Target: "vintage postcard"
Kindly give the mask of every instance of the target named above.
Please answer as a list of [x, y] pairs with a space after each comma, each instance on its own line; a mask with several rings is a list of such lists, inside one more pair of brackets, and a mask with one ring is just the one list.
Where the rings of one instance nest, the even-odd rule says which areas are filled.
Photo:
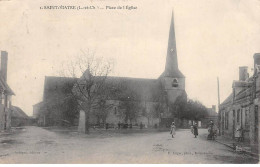
[[255, 164], [259, 164], [260, 75], [260, 0], [254, 0], [124, 0], [0, 0], [0, 116], [0, 164], [7, 164]]

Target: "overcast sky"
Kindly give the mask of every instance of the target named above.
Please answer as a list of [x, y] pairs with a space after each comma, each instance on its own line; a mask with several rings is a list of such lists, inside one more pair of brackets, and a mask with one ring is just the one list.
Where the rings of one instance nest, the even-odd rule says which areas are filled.
[[[13, 98], [13, 104], [22, 108], [28, 115], [32, 115], [32, 105], [42, 101], [44, 76], [57, 76], [61, 68], [61, 62], [73, 60], [84, 50], [92, 50], [96, 52], [96, 56], [115, 58], [116, 65], [112, 75], [142, 78], [158, 78], [164, 69], [167, 49], [167, 45], [172, 9], [174, 9], [175, 28], [179, 68], [186, 77], [186, 90], [189, 98], [196, 99], [200, 101], [208, 107], [217, 104], [217, 75], [220, 80], [220, 96], [222, 102], [231, 92], [232, 81], [238, 79], [238, 66], [249, 66], [249, 71], [252, 75], [253, 61], [253, 54], [260, 51], [260, 0], [178, 0], [174, 1], [142, 0], [110, 0], [105, 2], [101, 0], [59, 0], [55, 1], [45, 0], [11, 0], [9, 1], [0, 1], [0, 50], [5, 50], [9, 53], [8, 72], [8, 83], [16, 94]], [[47, 5], [99, 5], [100, 7], [124, 5], [137, 6], [137, 10], [39, 10], [40, 6]]]

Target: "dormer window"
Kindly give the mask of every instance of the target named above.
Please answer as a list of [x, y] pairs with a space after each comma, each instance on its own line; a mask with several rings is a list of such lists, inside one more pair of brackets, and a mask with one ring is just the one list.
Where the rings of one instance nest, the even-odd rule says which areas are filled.
[[177, 78], [174, 78], [172, 82], [172, 87], [178, 87], [178, 83], [179, 85]]

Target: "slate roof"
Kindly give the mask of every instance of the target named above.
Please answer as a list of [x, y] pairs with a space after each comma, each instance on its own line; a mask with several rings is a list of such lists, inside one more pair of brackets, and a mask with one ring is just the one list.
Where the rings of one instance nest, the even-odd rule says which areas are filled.
[[[162, 92], [162, 88], [160, 80], [156, 79], [149, 79], [137, 78], [123, 77], [107, 76], [105, 83], [112, 86], [121, 91], [120, 95], [111, 93], [109, 96], [110, 101], [111, 100], [129, 100], [129, 98], [132, 100], [158, 101], [158, 98]], [[78, 79], [79, 78], [49, 77], [51, 76], [49, 76], [45, 78], [44, 90], [44, 102], [50, 102], [55, 101], [55, 99], [59, 100], [66, 97], [65, 94], [73, 90], [72, 89], [73, 85], [75, 84]], [[95, 77], [98, 79], [104, 78], [104, 76], [98, 76], [100, 77]]]
[[110, 83], [115, 85], [120, 87], [121, 84], [121, 91], [124, 93], [117, 96], [111, 97], [112, 99], [121, 100], [127, 99], [129, 97], [135, 100], [144, 100], [152, 102], [153, 101], [158, 101], [158, 98], [162, 92], [162, 86], [160, 80], [154, 79], [135, 78], [123, 77], [114, 77], [110, 76], [106, 78], [106, 83]]
[[232, 93], [219, 105], [222, 106], [231, 102], [232, 102], [233, 98], [233, 93]]
[[78, 78], [61, 77], [47, 76], [45, 78], [44, 87], [43, 100], [46, 101], [50, 101], [55, 99], [59, 99], [62, 97], [64, 97], [64, 95], [70, 93], [72, 89], [73, 86], [78, 79]]

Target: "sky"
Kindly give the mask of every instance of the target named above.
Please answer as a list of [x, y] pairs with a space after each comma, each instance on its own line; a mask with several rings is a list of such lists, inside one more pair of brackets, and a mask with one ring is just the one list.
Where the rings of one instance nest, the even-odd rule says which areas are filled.
[[[239, 66], [248, 66], [250, 75], [252, 75], [253, 61], [253, 53], [260, 53], [260, 0], [171, 0], [160, 1], [156, 0], [64, 0], [11, 0], [9, 1], [0, 1], [0, 50], [8, 51], [8, 84], [16, 94], [12, 99], [12, 104], [24, 110], [28, 115], [32, 115], [32, 105], [42, 101], [44, 81], [45, 76], [58, 76], [64, 62], [74, 61], [83, 51], [90, 50], [94, 52], [96, 57], [113, 58], [115, 62], [115, 68], [111, 75], [141, 78], [158, 78], [164, 70], [166, 57], [169, 31], [172, 11], [174, 11], [176, 42], [179, 68], [186, 77], [186, 91], [189, 98], [198, 100], [208, 107], [212, 105], [217, 105], [217, 77], [219, 77], [220, 85], [220, 99], [221, 103], [232, 91], [232, 80], [238, 80], [238, 72]], [[133, 6], [138, 8], [134, 10], [103, 9], [81, 10], [39, 10], [43, 5], [74, 5], [103, 7], [110, 6]]]

